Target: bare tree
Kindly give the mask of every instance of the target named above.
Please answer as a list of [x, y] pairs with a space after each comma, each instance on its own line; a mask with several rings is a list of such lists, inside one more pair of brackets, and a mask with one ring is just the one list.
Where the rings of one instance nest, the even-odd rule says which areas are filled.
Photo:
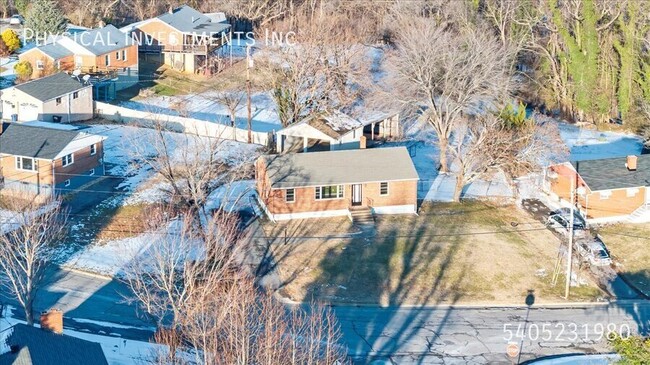
[[488, 32], [481, 28], [471, 28], [457, 24], [437, 23], [434, 19], [406, 17], [400, 20], [397, 52], [391, 59], [390, 65], [396, 76], [388, 81], [385, 87], [392, 97], [386, 97], [386, 102], [396, 100], [426, 121], [436, 133], [440, 150], [440, 172], [447, 172], [449, 168], [447, 156], [450, 136], [462, 115], [477, 102], [489, 103], [494, 100], [502, 99], [509, 92], [511, 77], [512, 53]]
[[[125, 269], [125, 280], [134, 293], [134, 298], [156, 321], [161, 328], [156, 338], [174, 351], [179, 350], [195, 357], [191, 363], [212, 364], [244, 364], [256, 363], [281, 364], [334, 363], [338, 360], [345, 361], [345, 352], [337, 343], [340, 338], [337, 325], [331, 313], [315, 306], [308, 313], [299, 308], [289, 311], [269, 293], [256, 287], [253, 277], [242, 266], [242, 254], [246, 251], [245, 240], [238, 239], [236, 225], [231, 215], [219, 211], [210, 219], [209, 231], [204, 234], [196, 231], [203, 230], [189, 215], [162, 214], [155, 222], [160, 238], [152, 242], [146, 257], [131, 262]], [[168, 354], [156, 354], [158, 363], [183, 364], [183, 358]]]
[[159, 325], [169, 324], [169, 328], [177, 328], [194, 297], [200, 295], [200, 291], [214, 291], [228, 277], [227, 273], [235, 267], [235, 261], [239, 252], [239, 246], [235, 245], [238, 232], [233, 216], [219, 211], [209, 218], [205, 228], [198, 225], [195, 218], [191, 212], [175, 212], [172, 208], [160, 212], [150, 218], [149, 225], [155, 238], [145, 256], [125, 264], [124, 279], [129, 286], [138, 302], [148, 314], [157, 320]]
[[152, 129], [145, 129], [134, 137], [133, 144], [134, 158], [149, 166], [167, 183], [171, 200], [196, 212], [206, 214], [203, 211], [206, 200], [212, 191], [240, 177], [249, 174], [252, 167], [246, 160], [242, 161], [229, 158], [228, 149], [230, 144], [219, 136], [209, 136], [208, 131], [194, 130], [187, 130], [183, 133], [175, 133], [167, 129], [164, 121], [157, 120], [153, 122]]
[[359, 37], [347, 28], [348, 20], [339, 15], [312, 18], [301, 16], [296, 18], [293, 29], [288, 24], [278, 25], [279, 29], [297, 30], [295, 39], [291, 39], [293, 44], [278, 45], [266, 48], [264, 57], [260, 60], [261, 68], [268, 81], [267, 87], [271, 89], [278, 113], [283, 126], [299, 122], [311, 113], [329, 109], [343, 109], [351, 105], [366, 88], [369, 80], [369, 67], [364, 47], [361, 46]]
[[562, 151], [557, 147], [561, 144], [556, 124], [536, 123], [533, 118], [522, 120], [521, 124], [514, 125], [509, 123], [501, 116], [489, 112], [474, 116], [463, 118], [457, 123], [452, 136], [452, 144], [451, 153], [454, 159], [454, 171], [456, 175], [456, 184], [454, 194], [454, 201], [459, 201], [463, 188], [475, 180], [500, 171], [505, 173], [507, 178], [515, 178], [531, 172], [538, 171], [553, 158], [553, 154]]
[[52, 261], [56, 254], [56, 247], [64, 236], [66, 224], [66, 216], [61, 210], [59, 201], [53, 200], [39, 201], [28, 193], [5, 197], [9, 208], [15, 214], [9, 219], [0, 223], [0, 267], [2, 271], [0, 278], [0, 282], [15, 298], [24, 309], [26, 321], [31, 326], [34, 322], [34, 301], [38, 291], [42, 284], [44, 271], [47, 265]]
[[238, 87], [233, 90], [226, 91], [217, 93], [214, 99], [218, 102], [226, 106], [228, 110], [229, 115], [230, 119], [230, 124], [233, 129], [233, 140], [237, 140], [235, 128], [236, 128], [236, 114], [242, 107], [247, 94], [243, 88]]

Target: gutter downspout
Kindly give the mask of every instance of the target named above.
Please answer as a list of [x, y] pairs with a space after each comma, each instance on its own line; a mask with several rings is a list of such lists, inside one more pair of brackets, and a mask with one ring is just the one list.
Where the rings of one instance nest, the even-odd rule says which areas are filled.
[[56, 186], [56, 181], [55, 164], [56, 160], [52, 160], [52, 198], [56, 198], [55, 188]]
[[67, 103], [67, 119], [66, 123], [70, 123], [71, 119], [71, 99], [73, 94], [68, 94]]

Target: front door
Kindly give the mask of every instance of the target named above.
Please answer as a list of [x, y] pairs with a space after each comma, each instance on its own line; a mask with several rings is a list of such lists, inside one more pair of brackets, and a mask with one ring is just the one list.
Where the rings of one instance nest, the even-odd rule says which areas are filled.
[[353, 206], [357, 206], [362, 205], [362, 185], [360, 184], [356, 184], [352, 185], [352, 204]]

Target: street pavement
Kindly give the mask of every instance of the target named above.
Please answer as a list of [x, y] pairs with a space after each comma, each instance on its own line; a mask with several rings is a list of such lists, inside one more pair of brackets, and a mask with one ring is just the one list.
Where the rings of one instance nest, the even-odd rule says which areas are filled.
[[[417, 364], [512, 363], [504, 353], [509, 342], [514, 342], [522, 349], [521, 362], [545, 355], [573, 353], [609, 352], [603, 333], [609, 328], [617, 331], [648, 334], [650, 330], [650, 301], [631, 300], [593, 305], [586, 304], [573, 307], [539, 308], [533, 304], [530, 310], [524, 306], [515, 308], [497, 307], [410, 307], [393, 308], [338, 306], [332, 308], [341, 326], [343, 343], [348, 347], [350, 355], [359, 363]], [[36, 313], [54, 307], [64, 311], [66, 328], [110, 335], [133, 340], [149, 340], [153, 332], [152, 324], [139, 316], [134, 305], [123, 300], [128, 290], [123, 283], [93, 275], [50, 267], [47, 274], [47, 285], [40, 291], [36, 306]], [[4, 297], [5, 302], [17, 307], [17, 303]], [[21, 310], [15, 310], [16, 317], [21, 317]], [[510, 330], [513, 338], [507, 340]]]
[[[609, 329], [625, 333], [629, 332], [649, 334], [650, 326], [650, 302], [638, 300], [599, 305], [585, 305], [569, 308], [537, 308], [533, 305], [530, 310], [525, 306], [517, 308], [473, 308], [427, 307], [409, 308], [337, 307], [333, 308], [342, 328], [343, 340], [348, 346], [350, 354], [360, 363], [429, 364], [472, 364], [506, 364], [521, 362], [548, 355], [575, 353], [609, 352], [605, 336]], [[513, 360], [506, 355], [506, 346], [513, 341], [521, 350], [521, 355]]]

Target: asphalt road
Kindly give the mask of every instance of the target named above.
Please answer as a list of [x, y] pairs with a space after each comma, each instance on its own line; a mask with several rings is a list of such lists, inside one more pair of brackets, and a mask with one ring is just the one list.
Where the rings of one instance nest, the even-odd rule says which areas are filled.
[[[407, 364], [435, 364], [442, 363], [511, 364], [512, 360], [506, 354], [506, 348], [509, 342], [515, 342], [521, 349], [520, 362], [548, 355], [575, 353], [606, 352], [610, 351], [600, 333], [616, 327], [617, 331], [630, 329], [634, 333], [642, 332], [647, 334], [650, 330], [650, 301], [630, 301], [623, 303], [555, 309], [533, 307], [529, 312], [527, 308], [392, 308], [386, 309], [370, 308], [336, 307], [334, 311], [340, 322], [344, 339], [352, 356], [356, 357], [359, 363], [368, 363], [370, 359], [382, 363]], [[509, 331], [512, 331], [512, 339], [508, 341]], [[518, 327], [520, 336], [516, 335]]]
[[[513, 334], [511, 341], [516, 343], [523, 349], [520, 361], [551, 354], [600, 352], [608, 351], [605, 340], [600, 337], [599, 332], [606, 332], [609, 325], [625, 332], [628, 326], [631, 332], [650, 333], [650, 301], [634, 300], [601, 305], [586, 305], [570, 308], [537, 308], [534, 304], [529, 313], [526, 307], [514, 308], [461, 308], [439, 307], [389, 308], [344, 306], [332, 308], [341, 325], [344, 344], [348, 347], [350, 355], [359, 363], [379, 362], [402, 364], [471, 363], [511, 363], [505, 354], [509, 329]], [[40, 291], [36, 306], [37, 312], [54, 307], [61, 309], [65, 314], [64, 324], [66, 328], [112, 335], [127, 339], [148, 340], [152, 334], [151, 324], [138, 315], [134, 306], [123, 299], [127, 290], [123, 284], [112, 280], [76, 272], [63, 271], [53, 267], [48, 272], [47, 286]], [[522, 331], [528, 315], [526, 331]], [[16, 310], [16, 317], [20, 317], [20, 310]], [[8, 304], [16, 305], [11, 299]]]

